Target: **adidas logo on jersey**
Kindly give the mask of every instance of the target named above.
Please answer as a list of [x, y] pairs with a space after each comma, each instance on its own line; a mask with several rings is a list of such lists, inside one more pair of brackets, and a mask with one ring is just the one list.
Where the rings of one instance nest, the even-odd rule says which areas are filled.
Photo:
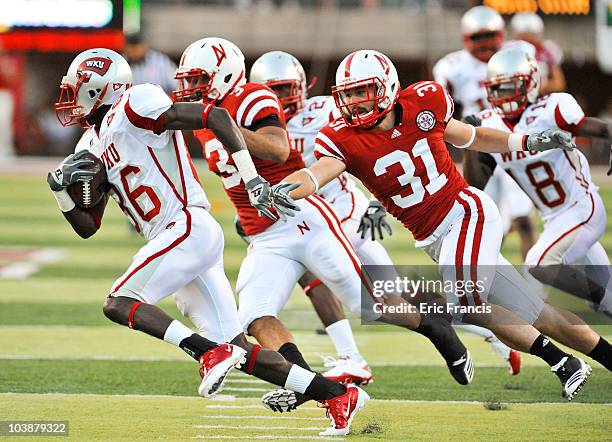
[[393, 139], [402, 135], [400, 131], [396, 129], [394, 129], [391, 136], [391, 139]]

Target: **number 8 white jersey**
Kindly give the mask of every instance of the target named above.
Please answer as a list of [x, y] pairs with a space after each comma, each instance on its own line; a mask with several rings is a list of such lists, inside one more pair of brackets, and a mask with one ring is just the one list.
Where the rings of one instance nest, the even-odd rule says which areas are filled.
[[105, 117], [96, 141], [95, 129], [88, 129], [74, 151], [87, 149], [102, 160], [105, 166], [112, 196], [145, 239], [150, 240], [162, 232], [184, 207], [193, 206], [209, 208], [209, 204], [198, 178], [180, 131], [164, 131], [158, 134], [152, 132], [155, 122], [173, 103], [160, 87], [152, 84], [143, 84], [131, 87], [116, 101]]
[[[544, 220], [564, 211], [573, 204], [597, 189], [591, 179], [588, 163], [584, 155], [578, 150], [569, 152], [556, 149], [544, 152], [519, 152], [491, 154], [498, 166], [502, 167], [519, 185], [535, 204]], [[566, 93], [554, 93], [540, 99], [526, 108], [515, 127], [493, 111], [484, 111], [480, 114], [483, 126], [516, 133], [533, 134], [549, 129], [558, 128], [576, 133], [585, 118], [584, 113], [574, 98]]]

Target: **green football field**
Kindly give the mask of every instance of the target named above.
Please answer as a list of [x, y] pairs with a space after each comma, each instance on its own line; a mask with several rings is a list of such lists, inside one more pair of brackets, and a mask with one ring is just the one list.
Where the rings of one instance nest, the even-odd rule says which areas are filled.
[[[61, 216], [47, 188], [43, 173], [0, 174], [0, 401], [0, 421], [69, 420], [71, 438], [78, 440], [139, 440], [236, 439], [318, 440], [318, 433], [328, 425], [324, 412], [312, 403], [291, 414], [275, 415], [259, 405], [258, 398], [273, 386], [235, 371], [229, 378], [221, 395], [210, 401], [197, 397], [198, 367], [187, 355], [163, 342], [109, 322], [103, 315], [100, 307], [113, 281], [122, 274], [143, 241], [128, 230], [126, 219], [113, 202], [108, 205], [101, 230], [89, 241], [78, 238]], [[612, 429], [612, 375], [593, 360], [593, 376], [572, 404], [561, 399], [559, 383], [540, 360], [523, 354], [523, 370], [518, 377], [509, 376], [489, 345], [473, 334], [460, 334], [477, 363], [474, 384], [464, 388], [452, 381], [442, 359], [423, 337], [396, 328], [363, 326], [352, 317], [357, 343], [374, 370], [375, 382], [366, 388], [373, 399], [353, 423], [353, 434], [339, 439], [422, 440], [610, 440]], [[320, 325], [305, 296], [296, 290], [281, 318], [293, 332], [309, 363], [321, 370], [323, 355], [335, 355], [329, 338], [316, 332]], [[228, 276], [234, 285], [246, 245], [233, 233], [233, 211], [217, 179], [202, 171], [203, 184], [213, 206], [212, 212], [224, 228], [226, 236], [225, 262]], [[394, 236], [384, 242], [397, 264], [428, 264], [428, 258], [414, 247], [410, 235], [394, 223]], [[600, 189], [608, 210], [608, 227], [602, 241], [605, 249], [612, 250], [612, 184]], [[504, 254], [516, 264], [520, 261], [517, 237], [512, 234], [504, 244]], [[170, 299], [160, 305], [174, 317], [180, 316]], [[589, 310], [580, 301], [565, 297], [562, 301], [578, 309]], [[598, 331], [612, 340], [612, 326], [599, 324]]]

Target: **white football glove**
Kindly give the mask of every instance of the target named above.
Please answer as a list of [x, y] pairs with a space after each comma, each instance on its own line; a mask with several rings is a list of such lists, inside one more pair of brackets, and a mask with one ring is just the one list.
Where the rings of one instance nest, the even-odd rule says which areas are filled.
[[281, 219], [285, 220], [287, 216], [294, 217], [296, 212], [302, 210], [289, 195], [289, 193], [300, 185], [300, 183], [282, 183], [277, 184], [272, 187], [272, 204], [281, 218]]
[[536, 151], [545, 151], [557, 148], [564, 150], [570, 151], [576, 148], [576, 146], [572, 134], [566, 131], [555, 129], [549, 129], [540, 133], [527, 136], [526, 146], [527, 150]]

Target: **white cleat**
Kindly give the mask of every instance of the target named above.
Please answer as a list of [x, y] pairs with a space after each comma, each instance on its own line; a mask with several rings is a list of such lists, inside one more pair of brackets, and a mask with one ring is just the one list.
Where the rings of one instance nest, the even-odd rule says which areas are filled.
[[324, 368], [331, 368], [322, 374], [324, 377], [331, 380], [343, 383], [353, 383], [357, 385], [367, 385], [374, 381], [372, 373], [366, 361], [362, 359], [360, 362], [350, 358], [342, 357], [335, 359], [332, 357], [324, 357]]
[[200, 357], [200, 373], [202, 380], [198, 390], [200, 396], [206, 398], [210, 398], [220, 391], [226, 377], [233, 368], [239, 367], [246, 362], [246, 351], [240, 347], [230, 344], [223, 344], [208, 351]]
[[365, 405], [370, 398], [368, 394], [359, 387], [352, 385], [347, 385], [347, 391], [344, 395], [335, 397], [331, 399], [321, 402], [322, 406], [327, 409], [326, 415], [331, 419], [331, 426], [324, 431], [319, 433], [322, 436], [340, 436], [349, 434], [351, 424], [357, 412], [364, 408]]

